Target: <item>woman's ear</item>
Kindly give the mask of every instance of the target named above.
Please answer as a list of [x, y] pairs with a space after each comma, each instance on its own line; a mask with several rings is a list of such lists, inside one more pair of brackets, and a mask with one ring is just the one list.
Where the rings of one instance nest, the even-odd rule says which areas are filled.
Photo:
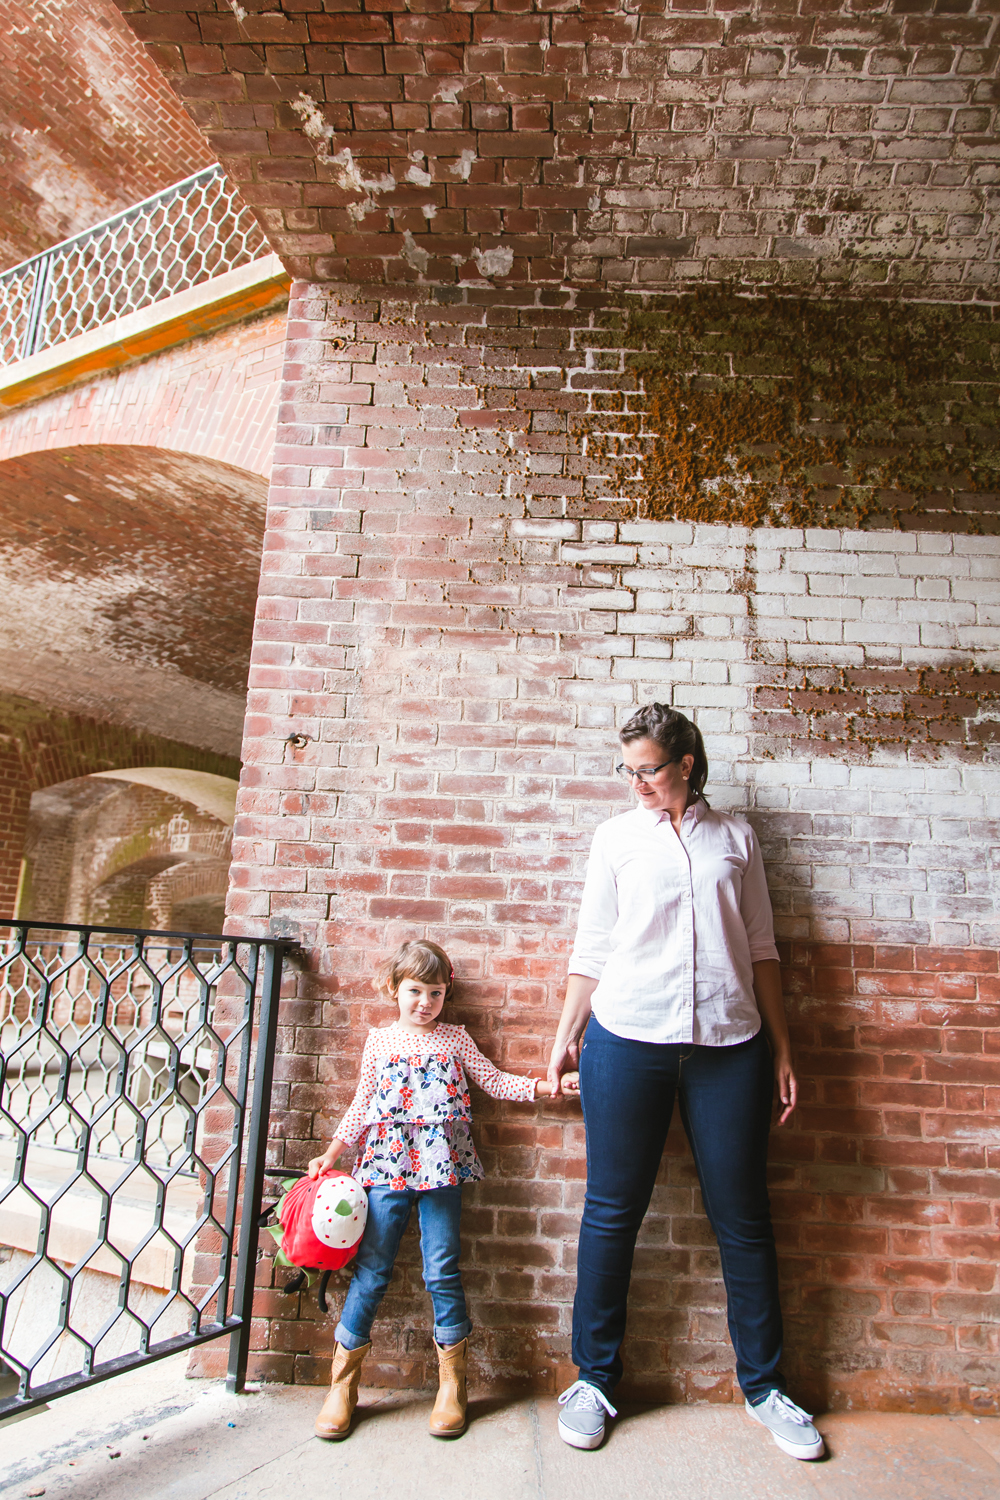
[[690, 779], [694, 765], [694, 757], [691, 755], [685, 755], [682, 759], [680, 765], [683, 778], [686, 782]]

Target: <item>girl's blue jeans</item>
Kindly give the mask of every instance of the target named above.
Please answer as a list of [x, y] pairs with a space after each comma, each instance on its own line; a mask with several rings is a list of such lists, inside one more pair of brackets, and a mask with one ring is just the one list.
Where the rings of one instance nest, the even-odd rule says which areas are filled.
[[379, 1306], [388, 1287], [399, 1247], [415, 1201], [419, 1218], [424, 1283], [433, 1301], [435, 1339], [440, 1346], [456, 1345], [471, 1332], [459, 1267], [461, 1202], [461, 1185], [419, 1191], [376, 1186], [368, 1189], [368, 1215], [364, 1234], [357, 1254], [353, 1276], [336, 1331], [336, 1339], [343, 1348], [356, 1349], [366, 1344]]
[[582, 1378], [610, 1397], [624, 1370], [619, 1351], [625, 1332], [628, 1295], [637, 1233], [648, 1208], [676, 1098], [697, 1171], [706, 1212], [717, 1237], [728, 1300], [728, 1322], [740, 1387], [753, 1405], [784, 1385], [779, 1368], [783, 1340], [776, 1257], [766, 1181], [766, 1161], [774, 1083], [771, 1053], [762, 1031], [749, 1041], [729, 1046], [658, 1044], [620, 1038], [590, 1018], [580, 1059], [580, 1082], [587, 1143], [587, 1187], [579, 1241], [578, 1276], [573, 1322], [573, 1357]]

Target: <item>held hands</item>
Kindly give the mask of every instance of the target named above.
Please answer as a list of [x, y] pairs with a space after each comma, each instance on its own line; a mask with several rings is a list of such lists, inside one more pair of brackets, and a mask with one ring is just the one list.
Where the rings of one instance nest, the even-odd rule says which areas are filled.
[[535, 1080], [535, 1098], [552, 1097], [579, 1097], [579, 1073], [571, 1072], [556, 1078], [555, 1085], [551, 1079]]

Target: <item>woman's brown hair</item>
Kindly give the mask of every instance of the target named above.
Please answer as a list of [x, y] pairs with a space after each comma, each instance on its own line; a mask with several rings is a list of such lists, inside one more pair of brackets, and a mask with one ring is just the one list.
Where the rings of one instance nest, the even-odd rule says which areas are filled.
[[689, 781], [691, 800], [700, 800], [709, 805], [703, 789], [708, 777], [708, 761], [701, 732], [695, 724], [679, 711], [658, 703], [652, 703], [638, 710], [626, 723], [618, 735], [623, 745], [645, 738], [653, 739], [667, 760], [676, 762], [691, 754], [694, 763]]

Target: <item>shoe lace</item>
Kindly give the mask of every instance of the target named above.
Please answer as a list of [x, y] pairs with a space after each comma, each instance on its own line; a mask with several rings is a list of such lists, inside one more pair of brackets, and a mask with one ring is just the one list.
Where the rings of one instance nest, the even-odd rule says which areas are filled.
[[603, 1407], [611, 1417], [617, 1417], [617, 1411], [600, 1390], [588, 1382], [582, 1380], [578, 1380], [558, 1397], [558, 1405], [565, 1405], [573, 1396], [578, 1396], [578, 1406], [585, 1410], [599, 1410]]
[[774, 1414], [799, 1425], [811, 1425], [813, 1416], [795, 1404], [782, 1392], [773, 1388], [762, 1405]]

